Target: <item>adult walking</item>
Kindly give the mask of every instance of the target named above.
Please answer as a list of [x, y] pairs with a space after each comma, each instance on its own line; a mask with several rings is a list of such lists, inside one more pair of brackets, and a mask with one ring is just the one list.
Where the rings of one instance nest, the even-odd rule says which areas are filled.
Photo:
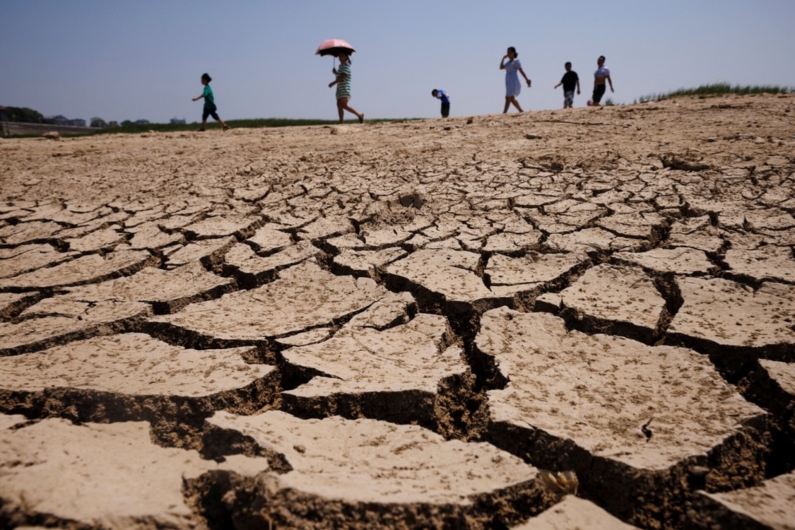
[[507, 113], [512, 103], [520, 113], [524, 111], [516, 98], [521, 93], [521, 84], [518, 76], [519, 72], [524, 78], [528, 87], [531, 87], [531, 81], [526, 75], [519, 60], [515, 47], [508, 47], [506, 55], [502, 58], [499, 69], [507, 71], [505, 79], [506, 85], [506, 89], [505, 104], [503, 113]]
[[600, 56], [597, 61], [598, 68], [594, 75], [594, 88], [592, 98], [592, 100], [588, 102], [589, 106], [600, 106], [601, 100], [606, 91], [606, 82], [609, 83], [611, 93], [614, 93], [614, 91], [609, 69], [604, 66], [606, 60], [605, 56]]
[[364, 114], [358, 112], [348, 105], [351, 95], [351, 62], [348, 53], [340, 53], [338, 57], [340, 61], [340, 65], [339, 69], [333, 68], [332, 72], [336, 75], [336, 80], [332, 82], [328, 85], [330, 88], [337, 84], [336, 94], [337, 106], [340, 124], [344, 122], [344, 110], [356, 115], [361, 124], [364, 120]]

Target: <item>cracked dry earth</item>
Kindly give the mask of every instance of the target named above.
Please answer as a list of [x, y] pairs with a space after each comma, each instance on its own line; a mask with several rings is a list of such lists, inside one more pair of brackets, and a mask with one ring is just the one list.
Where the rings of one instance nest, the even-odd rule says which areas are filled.
[[680, 99], [636, 106], [426, 121], [322, 127], [104, 136], [60, 140], [0, 139], [0, 527], [121, 528], [795, 528], [795, 95]]

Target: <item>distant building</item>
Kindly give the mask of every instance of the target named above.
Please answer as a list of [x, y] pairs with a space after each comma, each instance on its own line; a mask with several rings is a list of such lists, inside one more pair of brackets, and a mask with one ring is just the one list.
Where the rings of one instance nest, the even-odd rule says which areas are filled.
[[146, 125], [150, 124], [149, 120], [144, 119], [140, 119], [133, 122], [137, 125]]
[[57, 115], [52, 117], [47, 118], [43, 121], [46, 123], [63, 126], [69, 126], [86, 127], [87, 123], [85, 119], [70, 119], [62, 115]]
[[170, 121], [171, 124], [186, 124], [186, 120], [185, 118], [181, 119], [176, 118], [172, 118]]

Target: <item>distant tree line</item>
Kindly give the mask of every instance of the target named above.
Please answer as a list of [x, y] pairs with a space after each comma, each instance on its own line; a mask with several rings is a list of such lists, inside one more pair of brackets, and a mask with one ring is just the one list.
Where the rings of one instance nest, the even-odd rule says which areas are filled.
[[30, 108], [10, 107], [5, 107], [6, 120], [14, 122], [33, 123], [46, 123], [44, 116], [39, 112]]
[[[39, 112], [33, 109], [22, 107], [15, 107], [9, 106], [5, 108], [5, 114], [4, 119], [11, 122], [28, 123], [50, 123], [53, 121], [46, 118]], [[97, 128], [108, 128], [119, 127], [119, 123], [115, 121], [107, 122], [103, 119], [99, 117], [93, 117], [90, 121], [90, 127]], [[132, 124], [127, 119], [124, 123]]]

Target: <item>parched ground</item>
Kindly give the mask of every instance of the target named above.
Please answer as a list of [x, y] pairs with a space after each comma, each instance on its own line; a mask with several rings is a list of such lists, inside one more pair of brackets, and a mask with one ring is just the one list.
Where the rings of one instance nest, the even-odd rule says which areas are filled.
[[360, 125], [0, 141], [0, 526], [71, 528], [795, 528], [795, 95], [699, 97], [609, 108]]

